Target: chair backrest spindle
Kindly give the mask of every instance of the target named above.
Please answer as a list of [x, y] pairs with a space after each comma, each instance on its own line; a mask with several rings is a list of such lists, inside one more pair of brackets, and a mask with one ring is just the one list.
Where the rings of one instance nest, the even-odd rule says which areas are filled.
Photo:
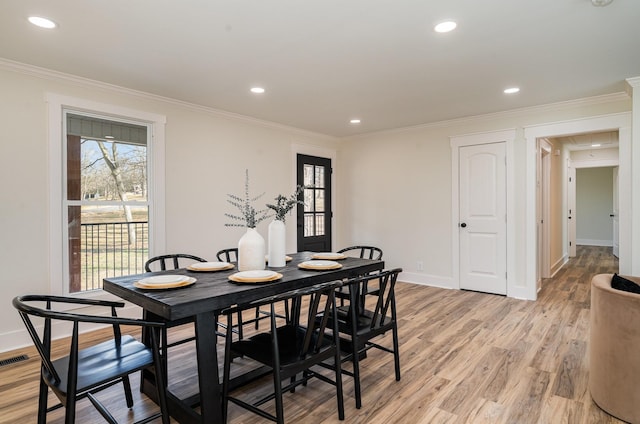
[[157, 263], [160, 267], [160, 271], [166, 271], [169, 264], [173, 267], [170, 269], [177, 269], [181, 268], [180, 263], [181, 261], [198, 262], [206, 262], [206, 260], [200, 257], [189, 254], [178, 253], [176, 254], [169, 254], [157, 256], [151, 258], [147, 260], [145, 264], [145, 268], [146, 272], [152, 272], [152, 266]]
[[361, 245], [357, 245], [341, 249], [336, 253], [342, 253], [348, 256], [355, 256], [364, 259], [381, 260], [383, 255], [383, 251], [379, 248], [374, 246]]

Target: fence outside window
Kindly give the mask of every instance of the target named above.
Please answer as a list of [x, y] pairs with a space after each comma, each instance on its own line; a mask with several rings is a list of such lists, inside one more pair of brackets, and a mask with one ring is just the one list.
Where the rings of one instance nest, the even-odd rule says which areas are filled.
[[71, 270], [71, 273], [80, 273], [81, 291], [87, 291], [101, 289], [103, 278], [135, 274], [144, 272], [144, 264], [148, 258], [148, 221], [140, 222], [88, 223], [81, 224], [81, 255], [79, 269]]

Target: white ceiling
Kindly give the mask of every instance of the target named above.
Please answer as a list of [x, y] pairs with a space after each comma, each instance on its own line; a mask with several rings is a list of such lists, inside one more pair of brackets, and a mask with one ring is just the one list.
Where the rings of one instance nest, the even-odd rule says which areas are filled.
[[606, 149], [617, 148], [619, 144], [619, 136], [618, 131], [607, 131], [603, 132], [578, 134], [562, 137], [556, 137], [552, 139], [558, 142], [564, 144], [567, 149], [572, 151], [577, 150], [587, 150]]
[[[607, 7], [593, 7], [590, 0], [161, 0], [0, 0], [0, 57], [179, 100], [338, 137], [625, 91], [625, 78], [640, 76], [640, 0], [615, 0]], [[46, 16], [58, 23], [57, 30], [45, 30], [28, 24], [28, 15]], [[456, 19], [459, 28], [450, 34], [436, 34], [432, 26], [443, 19]], [[266, 88], [266, 94], [252, 95], [248, 89], [256, 84]], [[522, 92], [508, 96], [501, 91], [515, 84]], [[363, 121], [357, 126], [348, 123], [355, 116]]]

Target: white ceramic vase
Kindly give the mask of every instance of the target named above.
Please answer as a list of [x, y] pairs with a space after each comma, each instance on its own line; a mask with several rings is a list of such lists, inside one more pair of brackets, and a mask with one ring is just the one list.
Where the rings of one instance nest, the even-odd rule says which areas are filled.
[[246, 232], [240, 239], [238, 243], [238, 271], [261, 270], [265, 269], [265, 257], [266, 253], [265, 248], [265, 241], [255, 228], [247, 228]]
[[268, 267], [284, 267], [286, 264], [286, 229], [284, 221], [275, 219], [268, 225]]

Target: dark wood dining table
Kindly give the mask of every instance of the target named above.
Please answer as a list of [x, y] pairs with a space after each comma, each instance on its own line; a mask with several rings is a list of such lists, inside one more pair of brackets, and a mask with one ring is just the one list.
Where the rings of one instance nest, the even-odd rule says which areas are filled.
[[[312, 259], [313, 252], [301, 252], [288, 255], [292, 258], [283, 268], [266, 268], [282, 274], [282, 279], [266, 283], [236, 283], [229, 280], [229, 276], [238, 271], [237, 269], [213, 272], [199, 272], [182, 269], [118, 277], [104, 278], [103, 283], [104, 290], [141, 307], [147, 319], [158, 319], [170, 323], [193, 322], [195, 327], [199, 394], [195, 398], [181, 399], [169, 391], [168, 396], [170, 413], [179, 423], [222, 423], [221, 392], [218, 366], [216, 324], [219, 313], [226, 308], [236, 305], [249, 303], [273, 295], [325, 282], [349, 278], [384, 269], [384, 261], [348, 257], [337, 262], [342, 265], [339, 269], [321, 270], [308, 270], [297, 267], [302, 262]], [[134, 283], [145, 277], [163, 274], [180, 274], [198, 279], [194, 284], [176, 289], [162, 290], [145, 290], [135, 287]], [[142, 390], [151, 397], [155, 398], [153, 386], [155, 382], [153, 376], [143, 375]], [[199, 405], [199, 411], [194, 409], [193, 405]]]

